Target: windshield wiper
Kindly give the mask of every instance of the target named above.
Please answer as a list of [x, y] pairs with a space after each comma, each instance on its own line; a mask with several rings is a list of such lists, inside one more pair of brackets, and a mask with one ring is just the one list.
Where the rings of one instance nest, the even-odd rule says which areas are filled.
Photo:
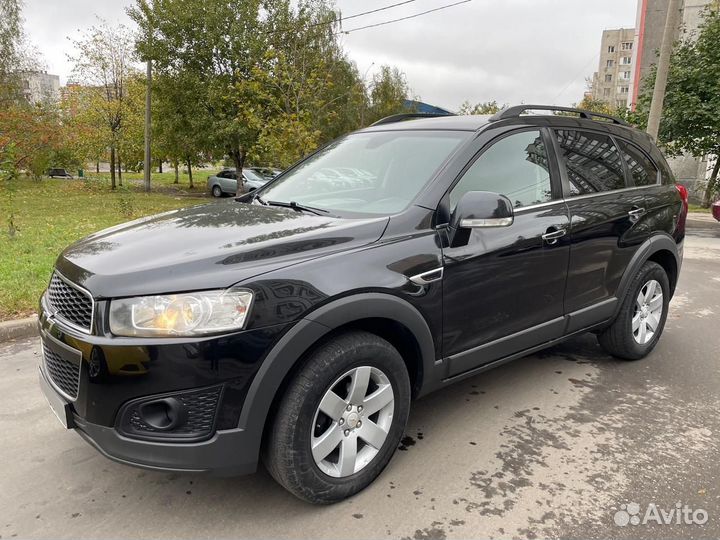
[[287, 202], [281, 201], [268, 201], [264, 203], [272, 206], [277, 206], [291, 208], [300, 211], [305, 211], [310, 212], [317, 215], [322, 215], [327, 214], [330, 212], [324, 209], [308, 206], [302, 205], [294, 201]]
[[257, 201], [261, 204], [263, 205], [267, 205], [268, 203], [262, 199], [258, 193], [257, 192], [251, 196], [251, 201]]

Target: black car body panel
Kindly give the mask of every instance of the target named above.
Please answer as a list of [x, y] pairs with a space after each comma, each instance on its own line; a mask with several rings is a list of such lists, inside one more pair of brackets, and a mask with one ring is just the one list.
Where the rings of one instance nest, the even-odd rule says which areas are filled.
[[[272, 406], [300, 361], [316, 344], [347, 327], [372, 330], [395, 345], [408, 363], [415, 397], [586, 330], [600, 328], [614, 317], [630, 280], [650, 257], [664, 265], [674, 287], [681, 264], [684, 233], [683, 204], [663, 157], [645, 135], [624, 126], [570, 117], [521, 116], [490, 122], [488, 117], [449, 117], [378, 125], [365, 132], [404, 130], [455, 130], [469, 133], [404, 211], [387, 216], [316, 215], [291, 208], [264, 206], [250, 197], [165, 213], [98, 232], [65, 249], [55, 267], [67, 281], [87, 290], [94, 300], [94, 321], [88, 333], [68, 325], [41, 299], [39, 326], [44, 344], [72, 364], [72, 350], [81, 354], [77, 399], [65, 399], [67, 412], [84, 437], [110, 458], [144, 467], [232, 474], [254, 471]], [[476, 159], [501, 138], [529, 130], [536, 131], [547, 152], [544, 163], [550, 181], [546, 202], [515, 208], [512, 226], [468, 231], [462, 239], [452, 230], [449, 194]], [[113, 336], [108, 323], [109, 304], [115, 298], [228, 288], [237, 286], [255, 293], [249, 319], [243, 330], [201, 337], [143, 338]], [[581, 196], [571, 195], [566, 167], [552, 139], [556, 129], [588, 130], [635, 144], [648, 154], [659, 171], [656, 185], [635, 186], [623, 165], [628, 183], [623, 189]], [[159, 432], [143, 422], [141, 409], [163, 400], [182, 403], [191, 413], [184, 426]], [[46, 393], [59, 390], [44, 361], [40, 371]], [[637, 219], [628, 213], [642, 207]]]
[[388, 218], [376, 217], [363, 220], [310, 215], [290, 209], [242, 204], [232, 201], [223, 201], [172, 211], [131, 222], [96, 233], [68, 247], [57, 261], [57, 269], [69, 280], [91, 291], [96, 298], [105, 298], [229, 287], [233, 284], [283, 266], [368, 244], [378, 239], [387, 225]]

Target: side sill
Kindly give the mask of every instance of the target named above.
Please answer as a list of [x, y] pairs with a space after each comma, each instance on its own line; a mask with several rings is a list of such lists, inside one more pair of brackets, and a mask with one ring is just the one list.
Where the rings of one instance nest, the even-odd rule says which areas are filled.
[[544, 343], [499, 359], [493, 361], [468, 371], [447, 378], [442, 380], [439, 389], [456, 382], [479, 374], [519, 358], [532, 354], [536, 352], [550, 347], [563, 342], [577, 335], [582, 334], [602, 326], [605, 323], [598, 323]]

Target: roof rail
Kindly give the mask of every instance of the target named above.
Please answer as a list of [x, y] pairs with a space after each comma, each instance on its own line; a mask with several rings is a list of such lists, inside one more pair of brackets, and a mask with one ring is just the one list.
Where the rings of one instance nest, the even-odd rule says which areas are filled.
[[593, 117], [601, 118], [612, 121], [612, 123], [620, 125], [629, 126], [627, 122], [615, 116], [576, 108], [568, 107], [545, 105], [519, 105], [502, 109], [491, 117], [488, 121], [494, 122], [510, 118], [515, 118], [519, 116], [524, 112], [531, 110], [553, 111], [568, 112], [578, 114], [580, 118], [587, 119], [593, 119]]
[[423, 118], [431, 118], [449, 116], [455, 116], [454, 114], [436, 113], [401, 113], [385, 117], [371, 124], [371, 126], [376, 126], [393, 123], [414, 119]]

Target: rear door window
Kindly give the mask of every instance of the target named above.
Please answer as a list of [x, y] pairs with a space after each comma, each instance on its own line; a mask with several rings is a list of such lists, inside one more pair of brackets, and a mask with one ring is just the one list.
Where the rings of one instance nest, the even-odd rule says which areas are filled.
[[606, 135], [578, 130], [564, 129], [555, 132], [560, 149], [560, 156], [565, 165], [570, 185], [570, 192], [572, 196], [606, 192], [626, 188], [625, 176], [620, 152], [610, 137]]
[[640, 149], [633, 145], [622, 140], [618, 140], [618, 142], [632, 178], [635, 186], [643, 186], [654, 185], [658, 183], [658, 169], [653, 163]]

